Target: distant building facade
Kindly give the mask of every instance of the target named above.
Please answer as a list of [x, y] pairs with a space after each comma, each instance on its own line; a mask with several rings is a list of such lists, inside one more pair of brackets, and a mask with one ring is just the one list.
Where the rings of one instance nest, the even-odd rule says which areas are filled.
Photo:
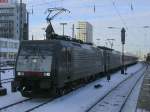
[[[16, 57], [17, 51], [18, 53], [19, 44], [21, 40], [24, 40], [23, 37], [24, 36], [27, 29], [26, 26], [27, 28], [26, 5], [24, 4], [21, 5], [22, 7], [22, 15], [20, 10], [20, 4], [19, 4], [14, 0], [0, 0], [0, 60], [1, 58], [0, 62], [14, 61]], [[20, 38], [20, 35], [22, 35], [22, 38]], [[22, 34], [19, 33], [21, 32]]]
[[93, 29], [92, 25], [88, 22], [83, 22], [85, 21], [81, 22], [82, 21], [78, 22], [77, 29], [78, 30], [77, 33], [77, 37], [75, 38], [82, 40], [84, 42], [93, 43]]

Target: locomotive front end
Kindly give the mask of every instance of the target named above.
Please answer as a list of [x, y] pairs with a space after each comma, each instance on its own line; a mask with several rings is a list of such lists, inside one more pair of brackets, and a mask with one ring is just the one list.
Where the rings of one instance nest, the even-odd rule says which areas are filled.
[[52, 76], [52, 47], [50, 43], [39, 42], [39, 43], [36, 41], [25, 41], [27, 42], [23, 42], [20, 47], [16, 62], [15, 75], [15, 83], [17, 90], [19, 90], [21, 92], [22, 96], [29, 97], [35, 97], [42, 94], [44, 97], [44, 94], [49, 94], [51, 89], [51, 85], [52, 81], [51, 82]]

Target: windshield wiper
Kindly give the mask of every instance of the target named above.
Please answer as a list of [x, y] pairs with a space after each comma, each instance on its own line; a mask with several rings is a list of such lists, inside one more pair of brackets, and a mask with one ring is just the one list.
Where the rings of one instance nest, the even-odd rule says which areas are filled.
[[40, 49], [38, 52], [40, 52], [37, 54], [43, 58], [41, 59], [45, 59], [45, 57], [42, 53]]

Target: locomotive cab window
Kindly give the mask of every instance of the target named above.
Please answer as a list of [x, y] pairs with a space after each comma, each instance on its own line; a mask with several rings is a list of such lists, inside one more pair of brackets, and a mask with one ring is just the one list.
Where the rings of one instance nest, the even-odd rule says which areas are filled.
[[27, 44], [22, 44], [20, 48], [20, 52], [18, 53], [18, 57], [16, 70], [19, 71], [23, 71], [40, 72], [49, 73], [51, 72], [52, 58], [52, 46], [49, 44], [44, 43], [36, 44], [29, 43]]

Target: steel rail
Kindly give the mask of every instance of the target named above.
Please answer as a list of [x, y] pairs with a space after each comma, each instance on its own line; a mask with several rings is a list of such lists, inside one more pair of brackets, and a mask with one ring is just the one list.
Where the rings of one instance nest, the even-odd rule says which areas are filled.
[[142, 74], [136, 81], [134, 85], [133, 85], [131, 89], [124, 102], [121, 106], [120, 110], [118, 111], [121, 112], [122, 112], [122, 110], [128, 100], [128, 99], [136, 86], [139, 81], [141, 80], [145, 73], [147, 69], [146, 67], [146, 69]]
[[28, 101], [32, 99], [33, 98], [28, 98], [30, 99], [27, 99], [13, 103], [6, 106], [0, 108], [0, 111], [11, 107], [22, 103]]
[[[87, 109], [86, 108], [85, 112], [88, 112], [93, 108], [101, 101], [106, 97], [113, 91], [121, 84], [123, 83], [134, 76], [134, 74], [136, 74], [141, 71], [141, 70], [145, 68], [145, 66], [144, 66], [138, 70], [128, 77], [119, 83], [113, 88], [102, 97], [99, 99], [91, 106]], [[143, 74], [144, 74], [144, 73], [143, 72]], [[142, 74], [142, 76], [143, 76], [143, 75]]]

